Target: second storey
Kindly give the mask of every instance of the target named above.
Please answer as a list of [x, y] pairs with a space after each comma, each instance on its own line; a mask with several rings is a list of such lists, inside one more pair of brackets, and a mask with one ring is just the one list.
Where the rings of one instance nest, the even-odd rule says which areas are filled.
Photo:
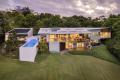
[[99, 40], [104, 39], [111, 38], [111, 33], [110, 28], [102, 27], [100, 28], [40, 28], [39, 32], [38, 33], [43, 39], [44, 37], [47, 42], [83, 42], [88, 41], [88, 40], [93, 42], [95, 43], [99, 43]]

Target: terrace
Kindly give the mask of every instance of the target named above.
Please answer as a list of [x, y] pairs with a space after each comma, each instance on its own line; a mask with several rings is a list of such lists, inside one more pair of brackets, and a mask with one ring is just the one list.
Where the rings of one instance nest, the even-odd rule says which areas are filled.
[[50, 34], [49, 36], [48, 34], [49, 42], [59, 41], [57, 42], [85, 42], [88, 38], [89, 40], [88, 34]]

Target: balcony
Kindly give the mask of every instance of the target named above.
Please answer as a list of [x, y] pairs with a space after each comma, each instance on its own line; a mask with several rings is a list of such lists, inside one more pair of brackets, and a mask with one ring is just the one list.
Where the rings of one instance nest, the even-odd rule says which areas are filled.
[[49, 35], [49, 41], [52, 42], [56, 42], [54, 41], [61, 42], [86, 42], [84, 41], [88, 40], [88, 36], [86, 36], [83, 34], [65, 34], [63, 35]]

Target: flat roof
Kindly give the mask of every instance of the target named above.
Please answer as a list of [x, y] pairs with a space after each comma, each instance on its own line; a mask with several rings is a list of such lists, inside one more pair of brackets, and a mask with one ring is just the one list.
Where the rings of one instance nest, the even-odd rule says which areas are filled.
[[12, 33], [15, 29], [16, 34], [26, 34], [33, 28], [15, 28], [11, 30], [7, 33]]
[[15, 33], [27, 33], [31, 30], [29, 29], [13, 29], [17, 32]]
[[[79, 33], [80, 34], [80, 33], [92, 33], [92, 32], [100, 32], [101, 29], [104, 29], [105, 27], [99, 27], [99, 28], [40, 28], [39, 32], [38, 32], [38, 34], [72, 34], [72, 33]], [[106, 28], [107, 28], [107, 27]]]

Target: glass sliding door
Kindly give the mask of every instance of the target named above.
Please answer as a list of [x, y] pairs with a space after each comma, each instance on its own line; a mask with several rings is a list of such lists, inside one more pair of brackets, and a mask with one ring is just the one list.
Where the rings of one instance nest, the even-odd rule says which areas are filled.
[[84, 42], [74, 43], [66, 42], [66, 49], [75, 49], [80, 50], [85, 49], [85, 43]]
[[77, 42], [77, 46], [76, 49], [79, 50], [84, 50], [85, 48], [85, 43], [83, 42], [79, 42], [78, 44]]
[[73, 49], [73, 43], [69, 42], [66, 42], [66, 49]]

